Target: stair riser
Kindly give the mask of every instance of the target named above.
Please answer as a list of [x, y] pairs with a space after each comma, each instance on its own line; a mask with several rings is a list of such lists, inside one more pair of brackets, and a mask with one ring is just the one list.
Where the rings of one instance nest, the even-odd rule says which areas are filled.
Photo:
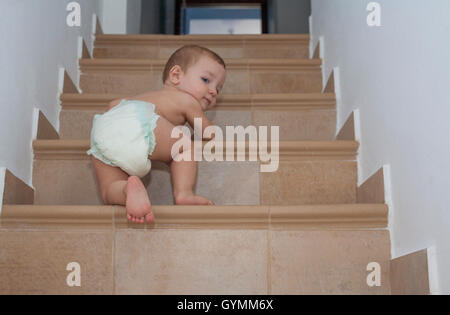
[[[226, 94], [257, 94], [280, 93], [320, 93], [322, 90], [322, 79], [319, 67], [317, 70], [279, 71], [264, 71], [228, 70], [226, 82], [221, 93]], [[83, 93], [96, 93], [105, 94], [109, 93], [120, 94], [137, 94], [151, 90], [157, 90], [162, 88], [162, 71], [149, 72], [147, 73], [136, 73], [124, 72], [120, 73], [106, 72], [94, 72], [84, 73], [81, 75], [80, 84]]]
[[[225, 136], [226, 126], [268, 126], [270, 132], [270, 126], [279, 126], [280, 130], [279, 139], [288, 141], [303, 140], [333, 140], [336, 126], [336, 114], [335, 110], [294, 110], [284, 111], [280, 110], [274, 111], [257, 110], [253, 111], [241, 110], [225, 111], [227, 110], [215, 110], [206, 112], [206, 116], [211, 120], [214, 125], [221, 127]], [[61, 127], [59, 136], [63, 139], [89, 139], [94, 115], [103, 113], [102, 111], [82, 110], [63, 110], [60, 115]]]
[[[390, 294], [389, 277], [389, 262], [390, 256], [389, 235], [388, 231], [278, 231], [256, 230], [142, 230], [117, 229], [112, 234], [112, 230], [99, 231], [48, 231], [42, 230], [28, 231], [0, 230], [0, 247], [2, 251], [2, 261], [0, 267], [0, 294], [146, 294], [386, 294]], [[368, 275], [367, 264], [377, 262], [381, 267], [381, 287], [368, 287], [366, 280]], [[72, 261], [80, 264], [81, 287], [69, 287], [65, 282], [70, 272], [65, 268]]]
[[[260, 173], [260, 162], [199, 162], [199, 168], [196, 192], [209, 198], [217, 205], [268, 205], [277, 203], [281, 205], [310, 204], [327, 204], [354, 203], [356, 199], [356, 162], [348, 161], [317, 161], [280, 162], [278, 171], [273, 173]], [[96, 205], [101, 204], [97, 189], [94, 171], [90, 160], [35, 160], [33, 174], [33, 184], [36, 190], [35, 199], [35, 204], [62, 205]], [[143, 181], [147, 186], [152, 203], [156, 205], [172, 205], [173, 201], [169, 167], [163, 163], [153, 162], [152, 170]]]
[[[259, 44], [247, 44], [245, 48], [242, 45], [230, 46], [205, 45], [197, 41], [196, 44], [209, 48], [220, 56], [225, 59], [250, 58], [297, 58], [304, 59], [309, 58], [309, 44], [283, 44], [283, 46], [276, 47], [275, 45]], [[109, 46], [105, 45], [96, 45], [94, 52], [94, 58], [114, 58], [137, 59], [161, 59], [168, 60], [170, 57], [181, 45], [161, 47], [155, 45], [151, 46], [145, 45], [135, 45], [131, 46], [113, 45]]]

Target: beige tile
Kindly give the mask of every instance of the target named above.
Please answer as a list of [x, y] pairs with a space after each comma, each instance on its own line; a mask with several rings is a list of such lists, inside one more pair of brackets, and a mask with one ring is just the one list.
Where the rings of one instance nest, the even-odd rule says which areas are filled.
[[92, 127], [93, 119], [96, 114], [101, 114], [101, 111], [82, 110], [78, 111], [74, 110], [62, 110], [60, 114], [60, 131], [62, 139], [90, 139], [90, 135]]
[[320, 71], [312, 70], [304, 70], [306, 71], [290, 72], [275, 72], [253, 71], [251, 72], [250, 81], [250, 93], [257, 93], [261, 94], [268, 93], [320, 93], [322, 89], [322, 80]]
[[[199, 195], [205, 196], [211, 200], [217, 205], [259, 205], [259, 162], [208, 162], [204, 161], [198, 163], [198, 174], [195, 192]], [[173, 205], [173, 197], [169, 167], [163, 163], [156, 162], [152, 164], [152, 170], [149, 176], [144, 179], [144, 183], [148, 185], [147, 187], [152, 203], [156, 205]]]
[[[390, 294], [389, 277], [389, 261], [390, 257], [389, 232], [385, 231], [270, 231], [270, 240], [271, 256], [270, 264], [271, 294]], [[378, 262], [381, 267], [381, 287], [369, 287], [366, 280], [369, 273], [366, 266], [372, 262]]]
[[159, 90], [163, 88], [163, 71], [159, 71], [157, 72], [153, 72], [151, 73], [152, 81], [152, 86], [147, 88], [147, 90], [145, 91], [152, 90]]
[[[33, 184], [36, 189], [35, 203], [41, 205], [97, 205], [102, 204], [98, 191], [96, 180], [91, 160], [35, 160], [33, 171]], [[208, 162], [204, 161], [199, 163], [196, 189], [196, 193], [211, 199], [216, 205], [259, 205], [259, 162]], [[173, 205], [172, 187], [169, 167], [161, 162], [152, 162], [152, 172], [142, 180], [147, 188], [152, 204], [159, 205]], [[241, 183], [238, 187], [235, 182]]]
[[333, 140], [336, 129], [336, 110], [317, 110], [315, 111], [311, 111], [308, 121], [309, 123], [308, 128], [309, 138], [313, 139], [317, 138], [317, 140]]
[[267, 231], [225, 230], [164, 230], [142, 231], [119, 230], [116, 232], [115, 285], [117, 294], [258, 294], [267, 294]]
[[395, 295], [429, 295], [430, 293], [428, 274], [428, 266], [427, 249], [420, 251], [394, 259], [390, 263], [390, 277], [392, 292]]
[[19, 230], [19, 229], [31, 231], [65, 231], [69, 230], [86, 231], [100, 231], [111, 230], [113, 227], [113, 213], [117, 206], [106, 206], [100, 205], [92, 206], [70, 205], [3, 205], [2, 212], [0, 218], [0, 229], [5, 230]]
[[247, 43], [245, 49], [245, 58], [278, 58], [282, 59], [293, 58], [300, 58], [305, 59], [309, 58], [309, 47], [306, 45], [296, 44], [292, 45], [286, 44], [281, 45], [278, 47], [274, 47], [274, 45], [260, 44], [253, 44]]
[[261, 173], [261, 205], [284, 205], [309, 204], [356, 203], [357, 166], [355, 161], [302, 161], [300, 162], [280, 162], [278, 171], [271, 173]]
[[299, 110], [285, 111], [259, 110], [253, 111], [253, 125], [258, 126], [279, 126], [280, 130], [280, 140], [288, 141], [303, 140], [333, 140], [335, 130], [336, 118], [336, 114], [334, 110]]
[[228, 70], [225, 84], [221, 93], [224, 94], [249, 94], [249, 74], [247, 70]]
[[[162, 69], [146, 73], [114, 73], [110, 72], [100, 73], [86, 73], [81, 75], [80, 84], [83, 93], [98, 93], [103, 94], [107, 93], [116, 94], [136, 94], [152, 90], [158, 90], [163, 86], [162, 77]], [[248, 94], [249, 90], [249, 85], [248, 72], [245, 70], [229, 70], [227, 73], [227, 79], [222, 92], [224, 94]]]
[[129, 47], [125, 46], [99, 47], [94, 49], [94, 58], [115, 58], [138, 59], [157, 59], [159, 52], [159, 46], [154, 46], [134, 45]]
[[95, 176], [92, 164], [90, 160], [35, 160], [33, 170], [33, 184], [36, 190], [35, 199], [35, 204], [48, 205], [98, 205], [102, 203], [98, 193]]
[[[0, 230], [0, 294], [113, 294], [113, 245], [112, 232], [42, 232]], [[81, 287], [68, 287], [66, 280], [71, 271], [66, 271], [67, 265], [72, 262], [77, 262], [81, 268]]]
[[214, 125], [219, 127], [222, 129], [224, 138], [226, 135], [226, 126], [241, 126], [246, 127], [252, 124], [251, 115], [251, 111], [247, 110], [212, 110], [205, 113], [206, 115], [211, 121]]
[[199, 172], [196, 192], [209, 198], [217, 205], [259, 205], [260, 196], [259, 175], [259, 171], [260, 167], [259, 162], [250, 162], [203, 162], [199, 163]]
[[108, 93], [115, 94], [137, 94], [154, 89], [154, 82], [151, 73], [147, 73], [131, 74], [121, 73], [94, 73], [82, 74], [80, 80], [80, 86], [84, 93], [93, 93], [104, 94]]
[[[92, 126], [93, 119], [96, 114], [101, 114], [101, 111], [83, 110], [63, 110], [60, 114], [60, 131], [62, 139], [89, 139]], [[251, 125], [251, 112], [243, 110], [213, 110], [206, 112], [206, 116], [211, 120], [213, 124], [222, 128], [224, 136], [225, 138], [226, 132], [225, 128], [227, 125], [234, 126], [239, 126], [241, 125], [245, 127]]]
[[[228, 46], [220, 46], [208, 45], [207, 48], [213, 51], [217, 54], [224, 59], [230, 59], [243, 58], [244, 51], [242, 47], [236, 47], [235, 45], [227, 47]], [[168, 60], [170, 57], [177, 49], [182, 47], [182, 45], [178, 45], [174, 46], [161, 46], [160, 51], [159, 59], [163, 59]], [[200, 46], [204, 46], [201, 43]]]

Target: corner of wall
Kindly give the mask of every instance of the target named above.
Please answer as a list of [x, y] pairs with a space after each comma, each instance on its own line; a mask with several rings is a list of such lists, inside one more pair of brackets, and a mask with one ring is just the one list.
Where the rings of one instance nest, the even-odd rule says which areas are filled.
[[384, 164], [383, 167], [384, 192], [385, 203], [388, 205], [388, 229], [390, 234], [391, 246], [391, 257], [396, 257], [395, 247], [391, 245], [394, 243], [394, 235], [393, 231], [394, 227], [394, 207], [392, 195], [392, 184], [391, 169], [390, 164]]
[[[77, 54], [78, 62], [79, 64], [79, 60], [83, 58], [83, 48], [84, 40], [82, 36], [78, 36], [78, 41]], [[80, 94], [82, 91], [80, 87], [80, 82], [81, 72], [80, 67], [78, 67], [77, 72], [77, 79], [76, 86]]]
[[325, 85], [327, 81], [327, 77], [325, 71], [326, 66], [325, 53], [325, 48], [324, 37], [322, 36], [320, 36], [318, 41], [320, 46], [319, 47], [319, 57], [322, 61], [322, 86], [326, 86]]
[[361, 146], [363, 145], [361, 139], [361, 129], [360, 112], [359, 108], [353, 110], [354, 120], [354, 127], [355, 141], [358, 141], [360, 145], [359, 146], [357, 158], [357, 166], [358, 182], [358, 186], [362, 185], [363, 181], [364, 182], [362, 174], [363, 174], [362, 160], [361, 151]]
[[312, 59], [314, 54], [314, 44], [313, 27], [313, 19], [311, 14], [309, 17], [309, 33], [310, 37], [309, 48], [309, 58]]
[[436, 246], [432, 246], [427, 248], [428, 273], [429, 280], [430, 294], [431, 295], [440, 295], [439, 282], [439, 277], [437, 259], [437, 253]]
[[60, 130], [60, 123], [59, 119], [62, 108], [60, 98], [64, 91], [64, 82], [66, 70], [64, 67], [59, 67], [58, 70], [58, 84], [57, 91], [56, 100], [57, 118], [58, 116], [57, 122], [57, 126], [55, 126], [55, 128], [59, 134]]
[[4, 167], [0, 167], [0, 216], [1, 216], [3, 201], [4, 188], [5, 178], [6, 168]]
[[32, 132], [30, 145], [31, 147], [31, 165], [30, 170], [31, 174], [29, 176], [30, 179], [27, 185], [34, 189], [33, 183], [33, 174], [34, 162], [33, 164], [34, 158], [33, 141], [37, 139], [39, 120], [39, 114], [40, 110], [37, 106], [33, 108], [32, 121]]
[[90, 54], [91, 52], [91, 56], [93, 56], [93, 50], [96, 37], [97, 31], [97, 26], [98, 16], [94, 13], [92, 17], [92, 27], [91, 31], [90, 42], [89, 46], [91, 49]]

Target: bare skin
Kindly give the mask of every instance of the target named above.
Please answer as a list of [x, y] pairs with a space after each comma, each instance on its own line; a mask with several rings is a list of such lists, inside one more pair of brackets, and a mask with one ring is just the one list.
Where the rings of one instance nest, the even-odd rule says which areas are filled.
[[[162, 90], [124, 98], [130, 100], [139, 100], [155, 104], [155, 111], [160, 117], [154, 132], [157, 144], [154, 151], [149, 159], [153, 161], [161, 161], [170, 165], [175, 205], [213, 205], [212, 201], [204, 197], [195, 195], [194, 190], [197, 174], [197, 164], [194, 160], [193, 154], [193, 144], [190, 139], [184, 139], [191, 143], [190, 149], [180, 150], [179, 154], [191, 154], [190, 161], [173, 161], [177, 158], [171, 154], [172, 146], [184, 136], [175, 139], [171, 137], [172, 130], [177, 126], [181, 126], [188, 122], [192, 127], [195, 118], [202, 118], [203, 129], [212, 125], [203, 112], [215, 106], [218, 92], [222, 87], [225, 80], [225, 70], [221, 65], [207, 57], [202, 57], [199, 62], [185, 73], [177, 66], [173, 67], [167, 80]], [[136, 223], [154, 223], [154, 217], [146, 188], [138, 177], [129, 175], [119, 168], [107, 165], [92, 156], [93, 163], [100, 192], [104, 204], [126, 205], [127, 219]], [[108, 110], [118, 104], [122, 99], [111, 101]]]

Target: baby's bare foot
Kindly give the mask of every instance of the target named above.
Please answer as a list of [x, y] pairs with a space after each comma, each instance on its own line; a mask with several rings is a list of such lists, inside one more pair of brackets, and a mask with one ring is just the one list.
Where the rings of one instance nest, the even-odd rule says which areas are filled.
[[201, 196], [194, 195], [193, 193], [180, 193], [175, 197], [175, 201], [176, 205], [214, 205], [214, 203], [206, 198]]
[[130, 176], [127, 181], [126, 194], [127, 194], [126, 203], [127, 219], [133, 222], [138, 223], [144, 223], [146, 219], [148, 223], [154, 223], [154, 216], [151, 210], [151, 204], [149, 199], [148, 194], [143, 184], [140, 179], [136, 176]]

